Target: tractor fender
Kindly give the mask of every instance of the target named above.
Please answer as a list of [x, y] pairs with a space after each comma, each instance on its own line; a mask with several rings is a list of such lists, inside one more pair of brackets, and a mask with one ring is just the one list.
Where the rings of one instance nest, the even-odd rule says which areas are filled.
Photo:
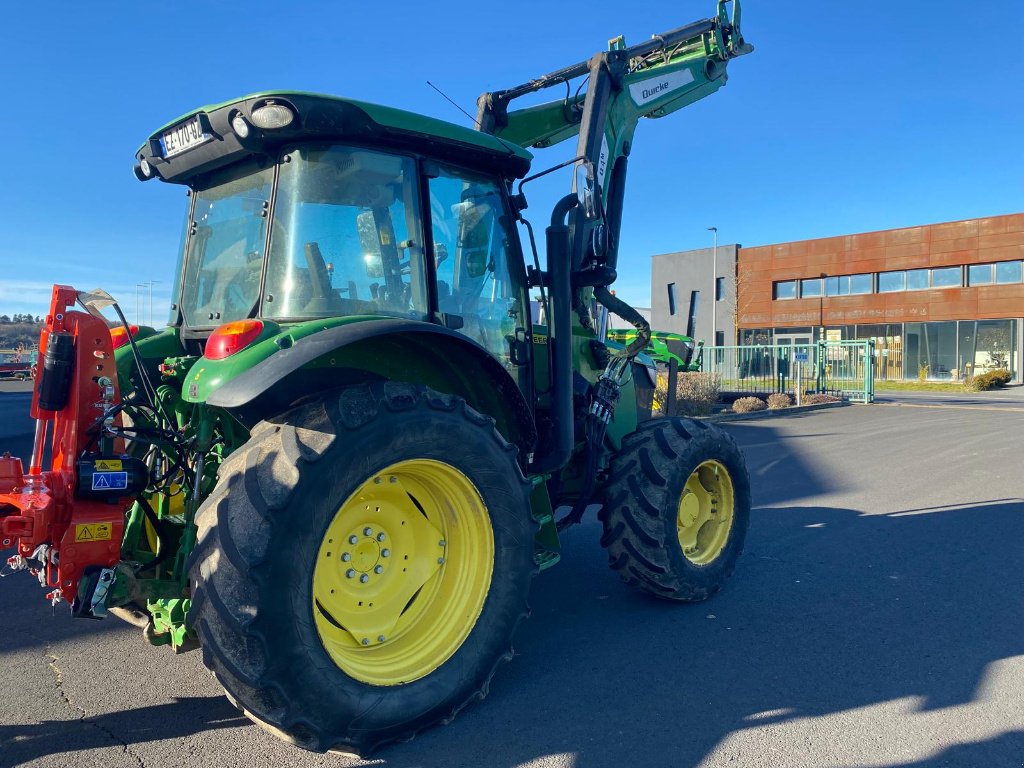
[[298, 339], [220, 386], [206, 400], [208, 405], [228, 410], [247, 426], [276, 413], [305, 396], [370, 377], [393, 379], [424, 384], [434, 389], [463, 397], [474, 409], [495, 419], [498, 430], [528, 454], [536, 444], [536, 430], [532, 410], [513, 376], [489, 351], [472, 339], [435, 323], [395, 318], [379, 318], [332, 327]]

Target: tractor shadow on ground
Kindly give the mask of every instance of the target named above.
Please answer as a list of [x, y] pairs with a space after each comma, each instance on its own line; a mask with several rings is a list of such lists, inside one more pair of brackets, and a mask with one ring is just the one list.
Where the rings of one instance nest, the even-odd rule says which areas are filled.
[[[853, 510], [806, 507], [756, 510], [748, 546], [733, 580], [709, 602], [695, 605], [668, 605], [633, 592], [608, 572], [596, 544], [600, 529], [589, 523], [571, 543], [558, 575], [542, 575], [533, 592], [533, 616], [519, 635], [516, 661], [500, 674], [485, 705], [468, 709], [451, 728], [431, 730], [412, 743], [387, 749], [379, 756], [395, 767], [419, 763], [436, 749], [448, 765], [519, 765], [546, 755], [569, 754], [576, 768], [604, 766], [696, 766], [729, 737], [743, 745], [742, 732], [918, 696], [917, 713], [976, 702], [989, 665], [1024, 653], [1024, 600], [1018, 587], [1024, 564], [1024, 502], [1018, 501], [872, 517]], [[1024, 734], [1014, 731], [987, 742], [956, 745], [942, 756], [904, 766], [1007, 765], [1022, 753]], [[486, 755], [460, 749], [456, 729], [491, 734]], [[761, 757], [740, 751], [738, 764], [761, 765]]]
[[[763, 734], [746, 742], [745, 730], [807, 725], [822, 744], [830, 740], [828, 725], [813, 719], [861, 708], [910, 700], [908, 719], [958, 705], [987, 706], [982, 684], [995, 663], [1024, 654], [1024, 593], [1019, 576], [1024, 570], [1024, 499], [994, 499], [965, 505], [873, 514], [806, 503], [842, 486], [786, 439], [762, 428], [729, 425], [747, 454], [756, 486], [750, 533], [734, 578], [710, 602], [675, 606], [641, 594], [617, 581], [598, 544], [600, 527], [591, 516], [566, 536], [563, 563], [536, 579], [531, 597], [533, 615], [517, 636], [515, 661], [500, 671], [485, 704], [468, 708], [450, 727], [429, 730], [410, 743], [391, 747], [378, 754], [387, 766], [515, 766], [553, 756], [578, 768], [637, 766], [697, 766], [718, 748], [717, 760], [731, 756], [740, 765], [772, 764], [774, 757], [749, 751], [770, 742]], [[1016, 764], [1024, 750], [1024, 732], [1011, 730], [995, 737], [950, 733], [953, 745], [918, 763], [900, 755], [898, 730], [865, 748], [890, 751], [863, 756], [869, 763], [890, 760], [893, 768]]]
[[119, 747], [131, 754], [135, 744], [172, 739], [182, 739], [210, 731], [252, 725], [222, 696], [178, 698], [168, 703], [69, 720], [49, 720], [29, 725], [0, 725], [0, 766], [32, 766], [47, 756], [80, 753], [95, 749]]

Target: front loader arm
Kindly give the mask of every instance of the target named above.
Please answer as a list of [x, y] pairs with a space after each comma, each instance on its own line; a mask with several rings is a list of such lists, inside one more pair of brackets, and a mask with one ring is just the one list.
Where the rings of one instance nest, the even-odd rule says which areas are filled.
[[[719, 0], [718, 17], [693, 23], [653, 37], [651, 41], [627, 48], [621, 37], [610, 40], [608, 52], [598, 54], [593, 58], [545, 75], [513, 88], [483, 94], [478, 100], [478, 123], [481, 130], [524, 146], [543, 148], [553, 146], [578, 134], [587, 93], [570, 93], [569, 81], [590, 74], [595, 59], [628, 60], [626, 72], [617, 73], [620, 81], [619, 95], [624, 89], [636, 100], [621, 118], [634, 124], [641, 117], [662, 117], [710, 94], [725, 82], [725, 65], [729, 59], [750, 52], [753, 48], [744, 41], [739, 31], [740, 6], [736, 1], [730, 18], [724, 5], [731, 0]], [[568, 88], [563, 99], [509, 112], [507, 108], [510, 102], [526, 94], [556, 86], [564, 85]], [[643, 96], [645, 81], [670, 77], [669, 88]], [[682, 69], [689, 69], [694, 76], [688, 84], [672, 77]]]
[[[615, 278], [627, 162], [636, 125], [641, 118], [662, 118], [717, 91], [727, 80], [726, 70], [729, 60], [752, 51], [740, 32], [740, 0], [718, 0], [716, 16], [675, 29], [629, 48], [620, 37], [610, 42], [609, 50], [511, 89], [483, 94], [478, 100], [478, 125], [481, 130], [523, 145], [543, 149], [579, 135], [573, 189], [582, 203], [570, 215], [570, 263], [574, 293], [584, 287], [594, 287], [599, 301]], [[555, 86], [565, 86], [564, 99], [509, 112], [508, 104], [516, 98]], [[574, 95], [571, 90], [571, 80], [587, 77]]]

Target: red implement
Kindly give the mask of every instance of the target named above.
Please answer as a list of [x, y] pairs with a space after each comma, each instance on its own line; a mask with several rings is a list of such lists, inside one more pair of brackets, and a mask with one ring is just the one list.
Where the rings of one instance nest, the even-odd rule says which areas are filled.
[[[68, 286], [54, 285], [50, 309], [40, 340], [38, 371], [33, 392], [31, 415], [37, 422], [35, 449], [27, 475], [20, 460], [5, 453], [0, 459], [0, 549], [16, 547], [18, 553], [7, 561], [11, 566], [28, 566], [42, 575], [39, 580], [69, 602], [73, 602], [82, 573], [87, 566], [113, 567], [118, 561], [128, 499], [115, 504], [75, 498], [76, 464], [99, 428], [104, 407], [120, 402], [111, 336], [106, 321], [87, 313], [74, 310], [78, 292]], [[57, 333], [73, 336], [73, 352], [66, 404], [59, 410], [46, 410], [40, 403], [45, 382], [44, 361], [50, 336]], [[46, 432], [52, 428], [52, 437], [49, 447], [49, 470], [42, 469]]]

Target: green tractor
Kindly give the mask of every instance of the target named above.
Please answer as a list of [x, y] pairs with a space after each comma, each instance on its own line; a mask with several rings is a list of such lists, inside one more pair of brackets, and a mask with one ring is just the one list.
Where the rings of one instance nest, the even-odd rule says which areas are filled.
[[[648, 345], [643, 351], [660, 369], [666, 368], [674, 363], [679, 371], [696, 372], [702, 369], [704, 341], [695, 342], [690, 336], [669, 332], [651, 331]], [[607, 333], [607, 339], [627, 347], [635, 340], [641, 332], [636, 329], [610, 329]]]
[[[109, 295], [55, 285], [32, 400], [37, 435], [28, 471], [16, 457], [0, 457], [0, 546], [17, 548], [8, 565], [33, 572], [79, 618], [119, 615], [142, 626], [149, 641], [181, 651], [197, 647], [234, 704], [267, 729], [305, 749], [365, 752], [451, 718], [486, 691], [497, 667], [512, 657], [511, 636], [525, 615], [531, 578], [559, 560], [559, 533], [598, 504], [610, 566], [631, 586], [669, 601], [700, 601], [716, 592], [733, 570], [749, 523], [750, 487], [743, 457], [731, 438], [708, 423], [650, 416], [655, 371], [636, 357], [649, 344], [650, 328], [638, 313], [613, 295], [628, 157], [637, 122], [679, 110], [724, 86], [728, 61], [751, 50], [739, 32], [739, 4], [720, 1], [715, 15], [627, 48], [620, 38], [589, 60], [479, 99], [476, 131], [383, 106], [300, 92], [265, 92], [197, 109], [154, 132], [136, 153], [137, 178], [183, 185], [190, 197], [168, 325], [161, 329], [130, 326]], [[524, 212], [532, 155], [524, 147], [544, 148], [577, 136], [573, 186], [551, 213], [543, 269]], [[624, 345], [605, 345], [595, 334], [594, 302], [635, 324], [638, 333]], [[513, 99], [554, 86], [566, 97], [510, 112]], [[545, 326], [530, 321], [530, 290], [541, 292]], [[121, 324], [110, 331], [100, 311], [116, 313]]]

